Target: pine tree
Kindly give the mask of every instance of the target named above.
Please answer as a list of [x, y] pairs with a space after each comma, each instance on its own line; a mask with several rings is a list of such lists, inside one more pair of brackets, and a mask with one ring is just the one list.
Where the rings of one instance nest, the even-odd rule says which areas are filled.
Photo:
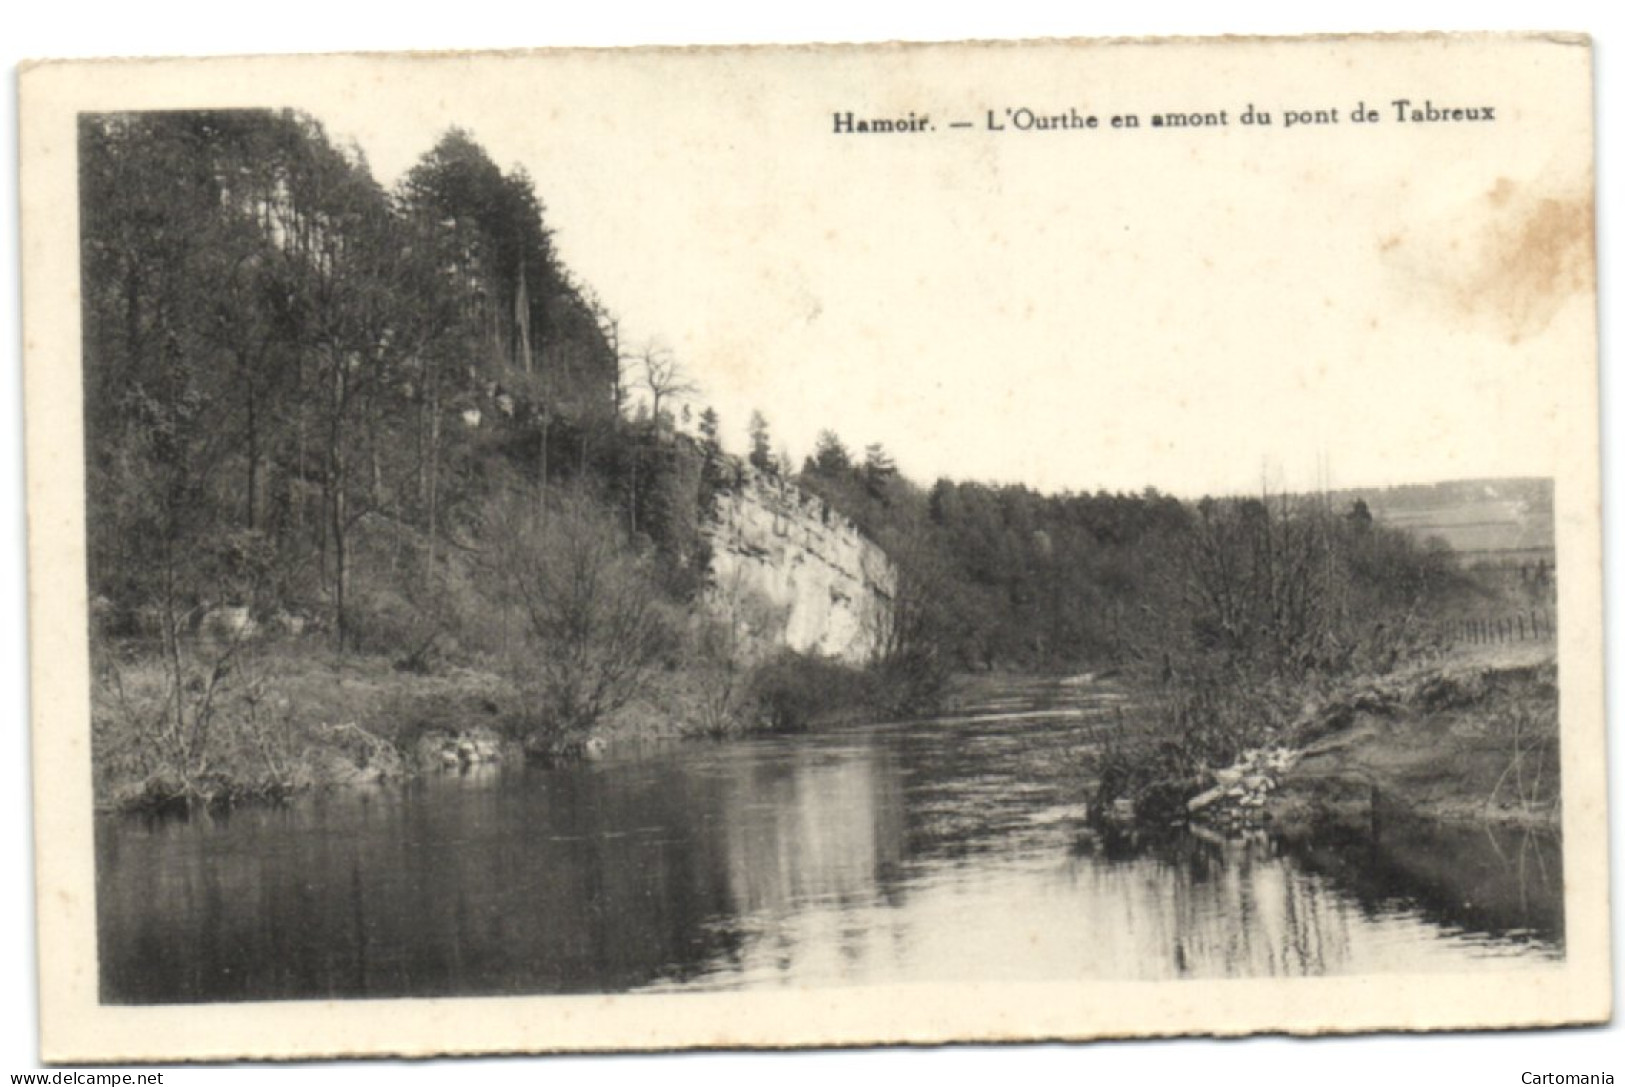
[[852, 465], [850, 454], [838, 436], [832, 431], [827, 429], [820, 432], [816, 442], [815, 451], [810, 463], [816, 473], [832, 480], [843, 478], [851, 471]]
[[760, 411], [753, 411], [749, 423], [749, 431], [750, 450], [748, 458], [751, 465], [761, 471], [773, 474], [777, 473], [778, 467], [772, 451], [772, 440], [768, 422]]

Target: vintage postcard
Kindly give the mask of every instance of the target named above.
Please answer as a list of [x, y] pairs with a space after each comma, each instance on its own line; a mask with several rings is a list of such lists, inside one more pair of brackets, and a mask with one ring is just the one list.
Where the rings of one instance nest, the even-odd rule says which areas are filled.
[[26, 397], [42, 1054], [51, 1062], [808, 1046], [1522, 1027], [1610, 1018], [1591, 52], [1583, 36], [1425, 36], [617, 50], [38, 63], [20, 74]]

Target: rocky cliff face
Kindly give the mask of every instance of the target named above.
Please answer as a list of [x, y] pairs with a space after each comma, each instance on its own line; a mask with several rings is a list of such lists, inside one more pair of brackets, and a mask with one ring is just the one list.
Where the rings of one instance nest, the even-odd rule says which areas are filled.
[[714, 586], [710, 593], [713, 607], [737, 620], [749, 638], [858, 663], [872, 655], [889, 621], [897, 571], [886, 554], [847, 519], [817, 497], [780, 478], [741, 467], [731, 488], [717, 495], [717, 519], [709, 528]]

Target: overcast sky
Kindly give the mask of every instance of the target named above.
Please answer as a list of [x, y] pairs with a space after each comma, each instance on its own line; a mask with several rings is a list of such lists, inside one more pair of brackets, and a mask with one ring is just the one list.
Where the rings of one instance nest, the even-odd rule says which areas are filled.
[[[1586, 290], [1565, 291], [1589, 257], [1583, 243], [1556, 254], [1549, 297], [1495, 279], [1547, 207], [1584, 200], [1584, 82], [1539, 83], [1495, 62], [1433, 58], [1400, 77], [1357, 49], [1276, 55], [1240, 46], [1224, 63], [1195, 64], [1142, 48], [1078, 57], [1043, 50], [1003, 51], [969, 69], [941, 51], [838, 59], [825, 54], [565, 58], [441, 64], [436, 74], [289, 95], [366, 152], [379, 179], [391, 184], [452, 124], [468, 128], [504, 169], [521, 164], [533, 177], [563, 260], [620, 316], [626, 346], [655, 341], [672, 349], [722, 415], [729, 447], [742, 449], [747, 415], [759, 408], [798, 461], [828, 427], [854, 448], [882, 441], [910, 477], [1021, 481], [1047, 490], [1156, 487], [1180, 494], [1554, 472], [1548, 452], [1562, 412], [1539, 375], [1567, 363], [1593, 318]], [[1399, 125], [1391, 101], [1497, 104], [1494, 124]], [[986, 116], [1021, 107], [1099, 117], [1097, 131], [987, 132]], [[835, 135], [832, 116], [851, 109], [857, 117], [929, 115], [937, 130], [909, 136]], [[1226, 127], [1168, 132], [1147, 127], [1154, 112], [1225, 109]], [[1337, 125], [1283, 127], [1286, 107], [1339, 109]], [[1348, 113], [1361, 98], [1384, 114], [1378, 125], [1354, 125]], [[1275, 115], [1270, 130], [1238, 123], [1249, 102]], [[1137, 112], [1139, 132], [1110, 131], [1111, 115]]]

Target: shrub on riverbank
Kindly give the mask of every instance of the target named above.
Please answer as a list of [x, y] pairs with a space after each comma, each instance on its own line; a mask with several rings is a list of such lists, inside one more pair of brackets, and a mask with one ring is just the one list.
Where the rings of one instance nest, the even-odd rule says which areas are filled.
[[676, 605], [661, 590], [651, 557], [632, 546], [603, 505], [583, 495], [568, 493], [535, 497], [519, 495], [492, 504], [484, 526], [493, 546], [488, 589], [493, 607], [506, 605], [516, 612], [522, 636], [513, 643], [505, 663], [525, 701], [534, 741], [547, 749], [570, 750], [585, 743], [601, 720], [647, 693], [661, 667], [676, 667], [680, 645]]
[[467, 668], [432, 676], [401, 673], [387, 658], [350, 656], [338, 661], [314, 644], [240, 646], [226, 661], [189, 647], [179, 655], [180, 688], [170, 678], [177, 664], [149, 656], [124, 657], [105, 647], [96, 654], [91, 706], [94, 795], [98, 808], [230, 803], [245, 799], [278, 798], [303, 788], [396, 778], [416, 773], [422, 738], [437, 732], [453, 737], [476, 726], [497, 727], [515, 719], [516, 698], [500, 676]]
[[184, 648], [180, 661], [184, 732], [174, 728], [175, 686], [168, 681], [172, 666], [154, 656], [98, 649], [91, 703], [95, 802], [98, 808], [149, 809], [279, 798], [304, 789], [399, 779], [434, 769], [456, 756], [462, 739], [485, 737], [516, 758], [522, 752], [548, 758], [578, 758], [598, 745], [771, 731], [796, 732], [832, 719], [875, 712], [877, 677], [825, 658], [781, 651], [754, 665], [738, 664], [731, 697], [718, 704], [715, 675], [701, 659], [656, 672], [638, 696], [604, 715], [591, 731], [560, 737], [538, 728], [534, 703], [508, 675], [472, 667], [448, 666], [434, 675], [403, 670], [388, 656], [335, 656], [318, 642], [239, 645], [226, 662], [196, 646]]
[[[1417, 664], [1383, 676], [1360, 675], [1333, 682], [1276, 687], [1250, 696], [1233, 693], [1201, 712], [1199, 726], [1182, 725], [1179, 710], [1152, 699], [1152, 717], [1141, 727], [1120, 725], [1106, 734], [1087, 764], [1096, 781], [1094, 810], [1102, 817], [1154, 825], [1225, 816], [1235, 803], [1247, 804], [1247, 825], [1267, 822], [1278, 832], [1295, 838], [1344, 829], [1368, 833], [1386, 811], [1437, 819], [1503, 822], [1540, 826], [1556, 825], [1561, 809], [1560, 740], [1556, 677], [1550, 647], [1534, 646], [1490, 660], [1461, 656], [1437, 663]], [[1259, 752], [1276, 753], [1283, 769], [1259, 770]]]
[[818, 717], [838, 714], [865, 705], [867, 697], [867, 686], [860, 672], [830, 659], [786, 650], [770, 657], [754, 669], [748, 683], [745, 713], [762, 727], [775, 732], [792, 732], [804, 730]]

